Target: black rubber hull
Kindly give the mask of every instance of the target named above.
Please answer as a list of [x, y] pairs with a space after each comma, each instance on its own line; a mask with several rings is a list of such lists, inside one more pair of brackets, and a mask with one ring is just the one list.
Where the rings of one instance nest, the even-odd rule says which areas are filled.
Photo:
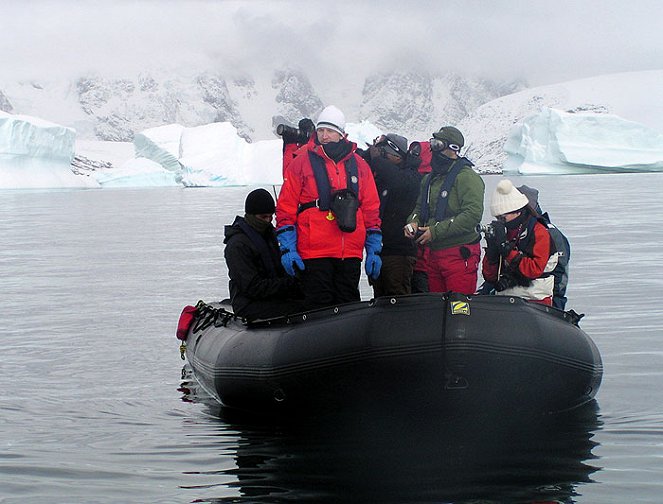
[[330, 411], [384, 410], [446, 412], [475, 412], [488, 408], [509, 411], [555, 412], [575, 408], [591, 400], [598, 390], [602, 375], [602, 364], [599, 352], [590, 338], [572, 322], [568, 314], [513, 298], [497, 296], [457, 297], [430, 294], [378, 299], [309, 313], [290, 319], [248, 326], [231, 319], [224, 326], [221, 319], [201, 330], [199, 322], [190, 330], [187, 341], [187, 357], [197, 380], [225, 406], [252, 411], [315, 414]]

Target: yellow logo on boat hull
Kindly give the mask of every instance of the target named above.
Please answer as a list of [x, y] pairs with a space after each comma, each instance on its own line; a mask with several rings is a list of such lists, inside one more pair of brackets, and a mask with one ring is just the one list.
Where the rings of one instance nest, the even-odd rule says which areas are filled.
[[470, 309], [469, 302], [465, 301], [451, 301], [451, 311], [452, 315], [456, 315], [461, 314], [466, 315], [470, 315]]

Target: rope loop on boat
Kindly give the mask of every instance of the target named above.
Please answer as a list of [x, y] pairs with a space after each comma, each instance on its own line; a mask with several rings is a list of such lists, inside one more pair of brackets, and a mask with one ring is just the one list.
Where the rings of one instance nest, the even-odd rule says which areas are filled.
[[194, 334], [198, 332], [206, 329], [212, 325], [216, 327], [227, 326], [229, 321], [238, 318], [234, 314], [222, 308], [216, 308], [201, 301], [200, 300], [196, 306], [198, 312], [198, 316], [195, 323], [192, 331]]

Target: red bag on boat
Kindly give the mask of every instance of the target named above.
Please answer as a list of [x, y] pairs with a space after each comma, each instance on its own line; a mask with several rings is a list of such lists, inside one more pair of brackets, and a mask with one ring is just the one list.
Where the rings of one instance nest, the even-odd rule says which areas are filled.
[[176, 334], [178, 339], [185, 341], [190, 327], [196, 315], [197, 311], [196, 307], [190, 305], [186, 305], [183, 309], [181, 314], [179, 318], [177, 330]]

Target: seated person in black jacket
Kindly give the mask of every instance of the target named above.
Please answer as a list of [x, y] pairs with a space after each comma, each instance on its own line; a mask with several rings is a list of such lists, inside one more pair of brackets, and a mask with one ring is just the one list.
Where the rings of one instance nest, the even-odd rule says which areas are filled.
[[272, 221], [276, 203], [270, 193], [264, 189], [257, 189], [248, 194], [245, 203], [245, 217], [237, 216], [233, 224], [225, 226], [224, 240], [225, 248], [224, 255], [228, 269], [230, 297], [234, 313], [248, 320], [271, 318], [301, 311], [301, 302], [297, 299], [300, 295], [297, 279], [286, 274], [281, 264], [279, 249]]

